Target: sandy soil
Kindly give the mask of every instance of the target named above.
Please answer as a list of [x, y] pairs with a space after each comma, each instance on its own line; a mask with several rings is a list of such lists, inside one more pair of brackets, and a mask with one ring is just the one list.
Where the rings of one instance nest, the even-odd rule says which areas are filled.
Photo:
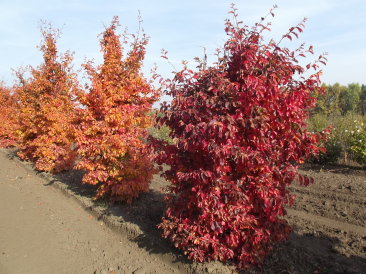
[[139, 248], [137, 243], [131, 242], [122, 234], [113, 233], [102, 221], [98, 221], [94, 216], [87, 213], [76, 201], [65, 196], [57, 189], [48, 186], [40, 177], [29, 171], [17, 163], [6, 158], [4, 154], [0, 152], [0, 273], [152, 273], [178, 273], [178, 269], [172, 264], [166, 264], [156, 254], [151, 254], [145, 249]]
[[[92, 201], [94, 187], [80, 184], [81, 173], [73, 171], [61, 174], [55, 177], [42, 173], [36, 174], [28, 163], [24, 163], [13, 157], [14, 150], [0, 150], [0, 273], [175, 273], [231, 273], [233, 268], [219, 263], [199, 264], [190, 262], [161, 237], [156, 227], [163, 213], [162, 188], [168, 184], [157, 175], [152, 183], [150, 191], [144, 194], [130, 206], [111, 204], [105, 201]], [[295, 227], [289, 241], [278, 245], [267, 258], [262, 268], [246, 271], [251, 273], [366, 273], [366, 171], [342, 166], [324, 167], [312, 165], [303, 167], [301, 172], [314, 178], [316, 183], [309, 187], [300, 187], [296, 183], [290, 188], [298, 198], [293, 208], [289, 208], [287, 219]]]

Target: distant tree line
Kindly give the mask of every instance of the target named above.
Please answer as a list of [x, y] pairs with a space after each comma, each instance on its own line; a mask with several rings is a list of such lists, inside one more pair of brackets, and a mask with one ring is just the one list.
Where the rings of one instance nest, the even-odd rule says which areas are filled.
[[331, 85], [322, 85], [325, 89], [324, 93], [316, 96], [317, 100], [316, 107], [312, 110], [312, 114], [336, 115], [345, 115], [351, 113], [359, 114], [364, 116], [366, 113], [366, 85], [363, 84], [353, 83], [344, 86], [338, 83]]

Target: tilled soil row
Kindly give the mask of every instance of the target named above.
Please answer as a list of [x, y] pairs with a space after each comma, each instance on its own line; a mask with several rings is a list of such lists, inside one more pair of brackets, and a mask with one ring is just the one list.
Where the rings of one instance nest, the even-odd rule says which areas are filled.
[[362, 197], [358, 195], [348, 194], [332, 191], [327, 191], [320, 189], [311, 189], [291, 187], [290, 189], [296, 196], [294, 207], [294, 209], [311, 213], [315, 215], [324, 216], [333, 219], [357, 225], [364, 226], [366, 225], [366, 197]]
[[352, 225], [330, 219], [309, 214], [302, 211], [288, 210], [289, 215], [287, 216], [288, 222], [294, 227], [294, 232], [289, 242], [304, 252], [305, 250], [310, 253], [313, 259], [320, 267], [322, 273], [365, 273], [366, 269], [366, 228], [361, 226]]

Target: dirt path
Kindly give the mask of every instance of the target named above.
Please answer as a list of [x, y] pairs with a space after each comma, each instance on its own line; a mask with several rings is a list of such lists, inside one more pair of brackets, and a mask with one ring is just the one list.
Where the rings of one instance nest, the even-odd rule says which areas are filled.
[[139, 248], [137, 244], [130, 241], [125, 237], [114, 233], [102, 223], [84, 211], [78, 203], [62, 194], [59, 190], [49, 186], [45, 186], [43, 181], [38, 176], [31, 173], [15, 162], [8, 160], [4, 154], [0, 152], [0, 273], [129, 273], [178, 273], [178, 270], [162, 262], [157, 255], [148, 253], [145, 249]]

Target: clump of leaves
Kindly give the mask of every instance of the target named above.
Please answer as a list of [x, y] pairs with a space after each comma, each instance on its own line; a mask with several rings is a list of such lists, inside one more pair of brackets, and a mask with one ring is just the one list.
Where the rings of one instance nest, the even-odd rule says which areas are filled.
[[41, 29], [43, 39], [40, 49], [43, 54], [43, 63], [39, 66], [34, 68], [30, 66], [30, 78], [25, 78], [25, 71], [20, 71], [17, 73], [18, 79], [18, 83], [15, 89], [15, 94], [19, 110], [19, 115], [18, 120], [19, 126], [17, 131], [18, 135], [19, 156], [23, 159], [34, 161], [36, 169], [55, 173], [72, 168], [77, 153], [72, 149], [72, 145], [74, 137], [72, 124], [75, 117], [75, 106], [73, 101], [78, 85], [76, 74], [72, 72], [72, 55], [69, 51], [63, 54], [58, 54], [56, 43], [59, 36], [59, 32], [48, 25], [44, 24]]
[[0, 127], [0, 147], [11, 147], [16, 145], [16, 127], [17, 121], [16, 117], [17, 113], [16, 102], [13, 94], [11, 94], [11, 89], [4, 86], [3, 83], [0, 83], [0, 122], [1, 120]]
[[87, 171], [83, 178], [83, 183], [94, 184], [99, 184], [96, 198], [108, 196], [113, 200], [117, 200], [130, 202], [141, 193], [147, 191], [152, 177], [156, 171], [151, 160], [150, 150], [146, 142], [147, 130], [152, 125], [152, 118], [149, 114], [152, 109], [152, 104], [158, 99], [159, 91], [153, 88], [152, 82], [155, 78], [155, 73], [150, 81], [146, 80], [141, 72], [141, 68], [148, 39], [145, 35], [129, 35], [124, 32], [122, 44], [128, 44], [131, 37], [130, 50], [126, 51], [121, 45], [120, 36], [115, 33], [119, 24], [117, 16], [101, 35], [100, 45], [104, 60], [100, 66], [96, 67], [90, 62], [84, 65], [85, 69], [89, 76], [91, 83], [85, 87], [88, 92], [80, 93], [78, 97], [80, 102], [84, 107], [79, 109], [80, 115], [80, 122], [77, 128], [77, 142], [80, 159], [76, 167]]
[[[271, 29], [266, 17], [251, 28], [240, 23], [234, 6], [232, 12], [234, 21], [227, 20], [225, 29], [228, 39], [218, 56], [217, 63], [209, 67], [204, 60], [199, 64], [197, 72], [186, 68], [176, 73], [167, 93], [173, 98], [170, 104], [165, 103], [161, 108], [162, 115], [157, 118], [157, 124], [170, 128], [170, 136], [174, 140], [173, 144], [157, 139], [153, 139], [158, 163], [170, 166], [162, 175], [171, 182], [167, 198], [167, 209], [160, 227], [163, 231], [163, 235], [192, 259], [200, 262], [213, 260], [232, 261], [240, 268], [260, 263], [275, 243], [286, 239], [291, 229], [282, 216], [286, 215], [285, 205], [291, 204], [293, 200], [287, 188], [296, 177], [298, 163], [302, 163], [308, 157], [319, 152], [318, 142], [324, 137], [319, 133], [312, 134], [305, 129], [309, 111], [315, 102], [314, 93], [321, 92], [318, 65], [326, 59], [322, 56], [303, 67], [297, 59], [313, 53], [312, 46], [305, 50], [304, 45], [294, 51], [279, 45], [283, 39], [291, 40], [304, 30], [304, 21], [289, 30], [282, 38], [280, 42], [270, 41], [266, 43], [262, 34]], [[300, 176], [300, 183], [307, 185], [313, 180]], [[274, 15], [272, 9], [268, 15]]]

